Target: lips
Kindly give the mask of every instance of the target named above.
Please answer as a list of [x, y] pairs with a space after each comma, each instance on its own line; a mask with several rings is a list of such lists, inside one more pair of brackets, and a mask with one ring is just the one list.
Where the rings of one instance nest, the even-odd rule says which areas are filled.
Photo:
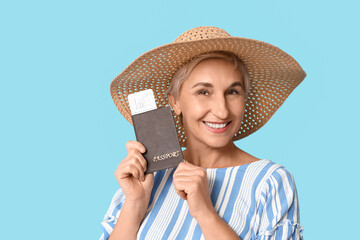
[[231, 121], [229, 122], [211, 122], [203, 121], [204, 125], [208, 128], [207, 129], [214, 133], [222, 133], [226, 131], [229, 127], [231, 123]]

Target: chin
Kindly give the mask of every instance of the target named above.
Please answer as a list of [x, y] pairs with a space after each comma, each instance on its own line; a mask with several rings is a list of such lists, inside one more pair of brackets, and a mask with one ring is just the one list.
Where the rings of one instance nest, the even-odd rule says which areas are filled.
[[211, 148], [216, 149], [224, 148], [228, 146], [233, 143], [232, 138], [230, 139], [220, 139], [214, 138], [212, 139], [207, 139], [203, 144]]

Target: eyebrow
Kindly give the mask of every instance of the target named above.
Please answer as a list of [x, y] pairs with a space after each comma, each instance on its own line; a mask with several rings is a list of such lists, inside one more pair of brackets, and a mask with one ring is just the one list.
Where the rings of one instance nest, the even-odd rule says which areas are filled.
[[213, 86], [211, 83], [203, 82], [199, 82], [195, 84], [195, 86], [194, 84], [192, 88], [194, 88], [198, 86], [210, 87], [214, 87]]
[[235, 87], [238, 86], [243, 87], [241, 82], [233, 82], [235, 83], [231, 84], [229, 88]]
[[[199, 82], [195, 84], [192, 88], [194, 88], [200, 86], [208, 87], [212, 87], [214, 86], [210, 83], [204, 82]], [[240, 82], [236, 82], [232, 83], [229, 87], [230, 88], [238, 86], [242, 87], [242, 83]]]

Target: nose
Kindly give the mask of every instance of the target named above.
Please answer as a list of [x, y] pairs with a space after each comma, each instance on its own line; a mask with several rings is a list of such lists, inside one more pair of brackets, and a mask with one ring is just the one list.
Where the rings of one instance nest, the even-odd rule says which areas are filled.
[[220, 119], [225, 119], [229, 116], [229, 112], [228, 105], [226, 99], [226, 97], [220, 95], [215, 98], [212, 104], [212, 113], [217, 117]]

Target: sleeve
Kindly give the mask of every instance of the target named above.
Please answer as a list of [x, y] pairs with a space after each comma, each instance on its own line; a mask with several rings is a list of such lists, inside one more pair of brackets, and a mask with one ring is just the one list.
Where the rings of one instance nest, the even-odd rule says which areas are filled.
[[300, 219], [298, 199], [297, 192], [293, 176], [288, 170], [283, 167], [280, 167], [272, 173], [268, 180], [264, 183], [261, 194], [260, 208], [262, 213], [261, 214], [258, 234], [256, 239], [261, 240], [285, 239], [302, 240], [303, 238], [302, 234], [303, 228], [300, 224]]
[[113, 198], [112, 199], [110, 206], [102, 222], [101, 221], [101, 225], [103, 232], [100, 238], [100, 240], [107, 240], [109, 237], [114, 228], [121, 211], [125, 198], [125, 196], [122, 190], [120, 188], [115, 194]]

